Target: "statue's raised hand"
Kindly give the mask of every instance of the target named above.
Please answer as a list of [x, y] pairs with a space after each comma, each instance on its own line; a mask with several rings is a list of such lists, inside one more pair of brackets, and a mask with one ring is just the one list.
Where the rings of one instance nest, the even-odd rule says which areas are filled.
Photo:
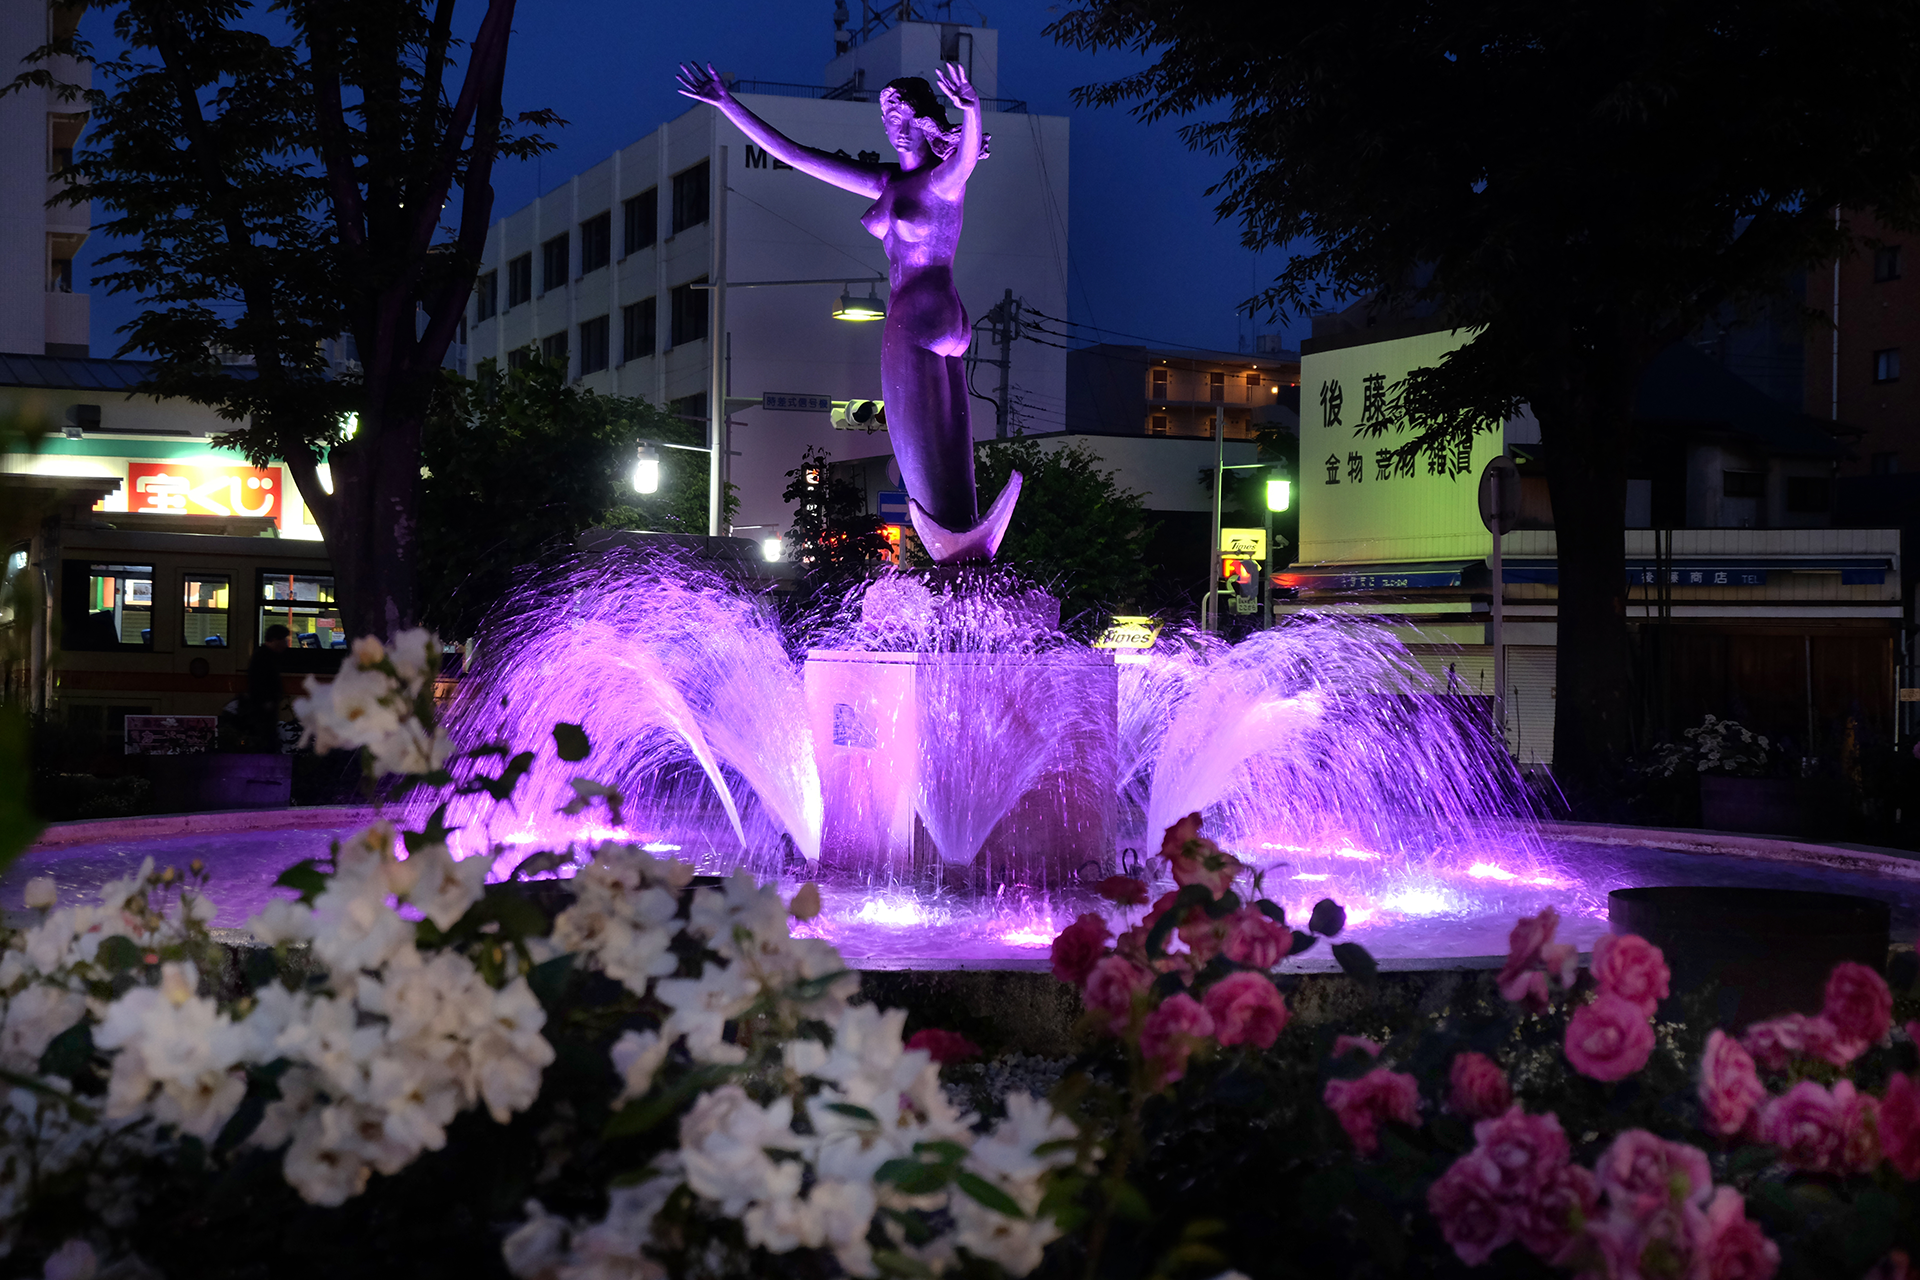
[[677, 74], [679, 93], [695, 100], [717, 106], [722, 106], [732, 101], [731, 91], [710, 63], [703, 68], [692, 64], [682, 64]]
[[947, 63], [943, 70], [935, 73], [939, 87], [956, 107], [963, 111], [970, 110], [978, 111], [981, 106], [980, 96], [972, 85], [964, 68], [957, 63]]

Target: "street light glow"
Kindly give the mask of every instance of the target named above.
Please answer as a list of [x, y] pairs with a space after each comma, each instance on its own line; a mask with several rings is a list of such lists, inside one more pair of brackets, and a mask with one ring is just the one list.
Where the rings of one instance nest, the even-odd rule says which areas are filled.
[[1291, 496], [1291, 482], [1286, 479], [1268, 479], [1267, 484], [1267, 505], [1269, 510], [1275, 512], [1283, 512], [1289, 509]]
[[782, 552], [782, 539], [778, 537], [767, 537], [762, 539], [761, 546], [763, 557], [767, 562], [776, 562], [780, 560]]
[[637, 460], [632, 475], [632, 483], [635, 490], [642, 494], [652, 494], [658, 492], [660, 476], [660, 464], [657, 452], [649, 446], [643, 446], [639, 448]]
[[868, 297], [856, 298], [849, 290], [840, 297], [839, 302], [832, 314], [834, 318], [858, 322], [884, 320], [886, 315], [885, 307], [870, 285]]

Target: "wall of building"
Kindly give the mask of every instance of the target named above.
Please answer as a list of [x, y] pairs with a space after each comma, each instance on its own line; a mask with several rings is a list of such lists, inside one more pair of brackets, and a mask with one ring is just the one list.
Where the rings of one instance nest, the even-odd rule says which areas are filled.
[[[1807, 305], [1820, 316], [1809, 328], [1806, 343], [1806, 413], [1836, 422], [1853, 445], [1852, 455], [1842, 463], [1841, 475], [1862, 475], [1920, 471], [1920, 237], [1891, 232], [1866, 214], [1847, 214], [1848, 227], [1863, 240], [1877, 240], [1899, 248], [1899, 276], [1893, 280], [1875, 281], [1875, 246], [1867, 244], [1841, 262], [1838, 275], [1838, 398], [1834, 397], [1835, 327], [1832, 323], [1836, 277], [1831, 263], [1812, 269], [1807, 276]], [[1896, 381], [1875, 381], [1875, 353], [1890, 350], [1901, 354], [1901, 377]]]
[[[87, 355], [89, 313], [84, 281], [73, 281], [69, 292], [53, 287], [49, 276], [55, 257], [71, 260], [88, 235], [91, 205], [47, 207], [44, 202], [60, 188], [50, 177], [53, 146], [71, 146], [79, 131], [75, 103], [62, 102], [52, 89], [34, 88], [0, 97], [0, 231], [0, 353]], [[50, 9], [44, 0], [13, 0], [0, 7], [0, 64], [7, 80], [25, 67], [22, 58], [48, 41], [52, 32]], [[45, 68], [61, 81], [91, 88], [91, 69], [61, 58]]]

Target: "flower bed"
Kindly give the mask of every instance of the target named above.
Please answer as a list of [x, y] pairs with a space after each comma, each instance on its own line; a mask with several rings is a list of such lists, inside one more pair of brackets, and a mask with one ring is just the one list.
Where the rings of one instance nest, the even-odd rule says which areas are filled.
[[[1054, 942], [1053, 970], [1082, 1003], [1073, 1058], [960, 1065], [974, 1047], [948, 1028], [905, 1035], [908, 1013], [867, 1004], [832, 946], [787, 931], [820, 907], [810, 887], [787, 900], [743, 875], [720, 881], [619, 843], [539, 855], [527, 869], [572, 874], [567, 885], [484, 884], [485, 859], [452, 860], [438, 816], [416, 832], [378, 822], [282, 879], [291, 894], [248, 922], [264, 948], [237, 954], [212, 942], [205, 870], [142, 869], [86, 905], [62, 906], [51, 881], [29, 886], [38, 921], [0, 945], [1, 1238], [8, 1274], [60, 1276], [510, 1275], [548, 1280], [711, 1275], [1116, 1276], [1503, 1274], [1697, 1278], [1901, 1275], [1920, 1240], [1920, 1103], [1910, 1009], [1870, 967], [1836, 967], [1821, 1010], [1753, 1024], [1737, 1038], [1714, 1026], [1715, 993], [1674, 993], [1659, 949], [1634, 936], [1605, 938], [1584, 967], [1549, 910], [1518, 922], [1495, 985], [1439, 984], [1419, 1000], [1357, 1002], [1343, 1022], [1305, 1023], [1286, 959], [1324, 944], [1364, 994], [1381, 983], [1334, 902], [1321, 901], [1299, 930], [1191, 814], [1165, 833], [1156, 880], [1111, 876], [1100, 891], [1139, 914], [1116, 938], [1103, 918], [1083, 915]], [[502, 746], [451, 763], [431, 710], [434, 643], [420, 633], [356, 645], [345, 681], [303, 709], [323, 745], [355, 746], [411, 784], [511, 800], [525, 761]], [[585, 735], [561, 725], [555, 744], [572, 761], [592, 757]], [[576, 804], [618, 807], [619, 798], [583, 779]], [[1907, 1004], [1920, 969], [1907, 955], [1894, 976]], [[1671, 994], [1686, 1016], [1655, 1021]]]

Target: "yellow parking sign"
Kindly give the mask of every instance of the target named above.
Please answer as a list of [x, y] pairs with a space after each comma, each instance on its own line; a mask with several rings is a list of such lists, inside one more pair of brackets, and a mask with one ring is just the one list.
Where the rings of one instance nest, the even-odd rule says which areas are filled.
[[1221, 555], [1264, 562], [1267, 557], [1267, 531], [1263, 528], [1221, 528], [1221, 540], [1219, 550]]
[[1144, 616], [1116, 616], [1112, 618], [1110, 625], [1096, 642], [1094, 647], [1114, 649], [1142, 650], [1151, 649], [1156, 640], [1162, 625], [1156, 618]]

